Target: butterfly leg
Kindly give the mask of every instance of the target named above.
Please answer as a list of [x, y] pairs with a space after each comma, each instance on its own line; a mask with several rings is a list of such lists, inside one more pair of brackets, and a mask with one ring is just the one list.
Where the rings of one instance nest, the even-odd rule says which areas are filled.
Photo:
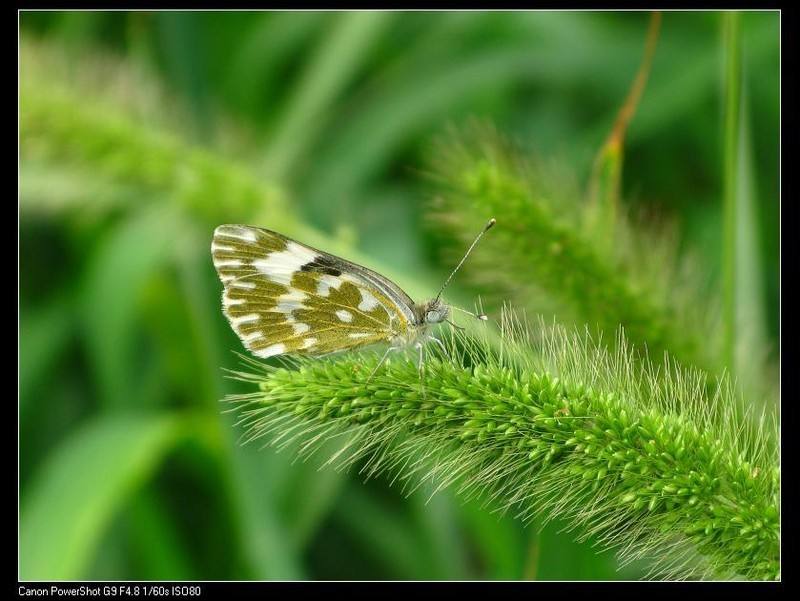
[[397, 348], [389, 346], [375, 367], [369, 375], [365, 383], [366, 385], [370, 382], [372, 378], [381, 366], [386, 360], [391, 352]]

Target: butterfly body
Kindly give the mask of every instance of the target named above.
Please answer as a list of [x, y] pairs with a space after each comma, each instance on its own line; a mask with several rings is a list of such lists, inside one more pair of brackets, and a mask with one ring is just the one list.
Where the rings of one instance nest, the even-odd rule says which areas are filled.
[[350, 350], [378, 343], [387, 343], [393, 348], [422, 345], [430, 336], [429, 327], [446, 320], [449, 315], [449, 307], [438, 298], [424, 303], [416, 303], [393, 282], [370, 269], [300, 243], [271, 230], [243, 225], [221, 225], [215, 229], [211, 249], [215, 267], [224, 286], [222, 301], [224, 313], [245, 347], [258, 357], [292, 354], [319, 356], [339, 351]]

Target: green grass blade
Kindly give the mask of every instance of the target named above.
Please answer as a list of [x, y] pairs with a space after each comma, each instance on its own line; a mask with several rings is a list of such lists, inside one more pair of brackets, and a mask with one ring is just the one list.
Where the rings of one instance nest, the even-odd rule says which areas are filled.
[[276, 509], [283, 517], [295, 548], [302, 549], [307, 545], [339, 499], [342, 490], [348, 480], [347, 474], [336, 470], [319, 470], [324, 458], [335, 452], [338, 448], [334, 440], [324, 445], [317, 458], [302, 463], [293, 461], [292, 453], [285, 453], [274, 457], [279, 460], [270, 462], [275, 478], [274, 483]]
[[739, 15], [736, 11], [723, 14], [723, 48], [725, 61], [724, 90], [723, 188], [723, 216], [722, 281], [723, 342], [724, 360], [729, 369], [735, 369], [736, 328], [737, 248], [737, 206], [739, 182], [738, 165], [740, 156], [741, 96], [741, 39]]
[[142, 353], [137, 353], [137, 323], [140, 313], [140, 302], [144, 286], [156, 270], [164, 266], [171, 256], [170, 237], [178, 221], [176, 212], [147, 211], [138, 217], [123, 223], [96, 248], [87, 268], [80, 301], [82, 321], [87, 349], [92, 362], [103, 402], [110, 406], [132, 405], [138, 397], [136, 384]]
[[760, 249], [758, 200], [756, 196], [755, 170], [747, 97], [744, 93], [742, 107], [739, 156], [737, 169], [736, 224], [736, 264], [735, 293], [736, 325], [735, 371], [747, 389], [770, 395], [774, 394], [775, 384], [767, 380], [773, 375], [768, 362], [767, 321], [763, 285], [764, 279]]
[[290, 60], [312, 44], [312, 39], [330, 16], [323, 12], [306, 11], [302, 12], [284, 12], [262, 13], [249, 31], [243, 32], [241, 42], [232, 49], [233, 54], [228, 64], [228, 72], [220, 87], [220, 92], [229, 98], [234, 109], [250, 116], [256, 125], [274, 118], [263, 109], [275, 103], [283, 91], [282, 79], [283, 69]]
[[128, 497], [149, 478], [169, 451], [192, 430], [189, 417], [166, 414], [116, 414], [95, 419], [73, 434], [53, 451], [21, 499], [20, 538], [20, 578], [26, 580], [69, 580], [81, 577], [106, 526]]
[[343, 490], [340, 500], [334, 510], [334, 520], [346, 529], [355, 542], [390, 579], [435, 579], [442, 576], [423, 551], [418, 530], [413, 527], [407, 513], [401, 509], [394, 511], [359, 484], [353, 483]]
[[526, 532], [523, 526], [509, 518], [502, 518], [489, 512], [475, 500], [463, 504], [461, 509], [462, 521], [476, 545], [479, 559], [486, 578], [492, 580], [517, 580], [523, 577], [526, 546], [531, 533]]
[[151, 580], [193, 580], [202, 577], [193, 570], [190, 549], [176, 528], [176, 522], [156, 494], [149, 490], [143, 490], [131, 500], [130, 534], [133, 559], [142, 574], [142, 579]]
[[183, 89], [185, 95], [189, 100], [192, 111], [194, 130], [200, 140], [209, 140], [213, 134], [213, 121], [211, 117], [210, 96], [211, 92], [208, 79], [208, 58], [205, 53], [204, 34], [202, 30], [203, 19], [199, 13], [190, 12], [157, 11], [153, 16], [156, 22], [169, 80]]
[[345, 124], [322, 150], [312, 176], [305, 178], [305, 194], [316, 219], [333, 217], [333, 207], [353, 196], [360, 186], [387, 164], [391, 154], [406, 141], [427, 131], [434, 125], [463, 111], [468, 99], [492, 87], [523, 79], [535, 80], [553, 69], [543, 59], [532, 63], [529, 49], [516, 47], [496, 50], [465, 59], [456, 64], [447, 63], [439, 66], [441, 70], [420, 66], [416, 83], [412, 88], [402, 79], [387, 83], [366, 104], [355, 111], [356, 117]]
[[261, 580], [265, 579], [292, 580], [304, 578], [304, 569], [299, 559], [299, 554], [285, 525], [275, 507], [268, 461], [256, 447], [241, 447], [231, 435], [229, 446], [233, 499], [241, 521], [243, 549], [247, 558], [251, 578]]
[[265, 159], [265, 165], [268, 173], [280, 181], [312, 143], [332, 112], [327, 110], [368, 57], [370, 47], [389, 22], [392, 14], [388, 12], [367, 11], [336, 14], [330, 33], [323, 39], [300, 78], [293, 92], [289, 95], [283, 117], [278, 120], [279, 125], [271, 140]]
[[462, 580], [467, 578], [469, 571], [468, 567], [470, 558], [465, 547], [465, 540], [458, 528], [457, 507], [462, 502], [451, 490], [444, 494], [434, 494], [434, 487], [429, 487], [418, 495], [414, 495], [409, 499], [415, 524], [419, 530], [422, 541], [421, 548], [425, 550], [429, 556], [429, 562], [445, 579]]
[[20, 404], [20, 418], [24, 420], [26, 411], [36, 399], [36, 392], [43, 387], [54, 364], [65, 351], [74, 332], [74, 324], [70, 315], [72, 307], [64, 295], [53, 298], [46, 306], [32, 310], [22, 310], [20, 317], [19, 376]]
[[[554, 520], [543, 527], [541, 531], [531, 536], [528, 560], [536, 558], [536, 567], [535, 574], [536, 580], [623, 580], [626, 576], [618, 572], [619, 565], [612, 553], [601, 553], [596, 544], [582, 544], [568, 538], [564, 540], [568, 525], [560, 520]], [[529, 529], [532, 535], [537, 525], [533, 525]], [[640, 577], [646, 572], [643, 570], [635, 576]], [[526, 566], [526, 576], [531, 577], [527, 571], [530, 567]]]

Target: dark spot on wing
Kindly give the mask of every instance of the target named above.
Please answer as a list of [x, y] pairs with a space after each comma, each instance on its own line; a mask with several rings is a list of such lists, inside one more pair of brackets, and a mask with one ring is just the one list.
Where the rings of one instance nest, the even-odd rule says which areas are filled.
[[314, 272], [322, 273], [334, 276], [339, 276], [343, 272], [335, 266], [335, 262], [330, 258], [323, 256], [319, 256], [310, 262], [305, 264], [301, 267], [301, 271]]

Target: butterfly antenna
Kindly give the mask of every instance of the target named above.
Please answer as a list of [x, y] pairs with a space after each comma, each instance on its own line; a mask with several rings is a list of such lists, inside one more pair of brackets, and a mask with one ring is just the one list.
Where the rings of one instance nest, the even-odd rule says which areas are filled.
[[[435, 299], [438, 301], [443, 291], [449, 284], [455, 274], [459, 270], [481, 238], [489, 229], [495, 225], [496, 219], [492, 218], [487, 223], [482, 230], [477, 236], [469, 247], [459, 263], [457, 265], [450, 274], [440, 289]], [[477, 318], [485, 319], [485, 315], [483, 317], [476, 315]]]
[[488, 319], [487, 315], [483, 313], [474, 313], [456, 306], [454, 305], [450, 305], [450, 308], [461, 312], [469, 315], [483, 321], [487, 321]]

